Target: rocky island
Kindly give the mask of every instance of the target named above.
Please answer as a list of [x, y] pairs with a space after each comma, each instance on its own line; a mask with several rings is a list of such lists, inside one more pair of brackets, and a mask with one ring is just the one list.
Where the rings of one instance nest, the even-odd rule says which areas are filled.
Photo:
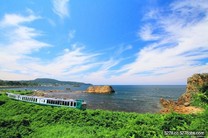
[[89, 86], [86, 91], [88, 93], [93, 93], [106, 94], [113, 93], [116, 91], [111, 87], [113, 86], [106, 85], [104, 86]]

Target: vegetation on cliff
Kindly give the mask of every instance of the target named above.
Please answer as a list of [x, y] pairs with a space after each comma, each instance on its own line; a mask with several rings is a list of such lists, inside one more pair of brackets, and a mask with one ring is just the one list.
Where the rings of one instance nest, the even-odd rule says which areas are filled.
[[[198, 114], [190, 114], [186, 115], [174, 113], [168, 114], [141, 114], [135, 113], [117, 112], [97, 110], [89, 110], [84, 111], [63, 107], [58, 107], [42, 106], [38, 105], [14, 100], [7, 98], [5, 94], [1, 94], [0, 97], [0, 137], [5, 138], [19, 138], [23, 137], [30, 138], [48, 138], [46, 137], [54, 138], [83, 137], [93, 138], [100, 137], [106, 137], [113, 138], [111, 137], [126, 138], [136, 138], [140, 137], [144, 138], [155, 137], [164, 137], [164, 130], [181, 131], [203, 131], [208, 132], [207, 124], [208, 116], [208, 109], [207, 105], [204, 113]], [[23, 93], [23, 90], [18, 92]]]
[[193, 113], [202, 112], [206, 107], [208, 103], [208, 73], [204, 73], [202, 74], [195, 74], [187, 79], [187, 83], [186, 92], [179, 97], [177, 101], [170, 100], [170, 99], [168, 100], [161, 98], [160, 102], [164, 108], [164, 109], [161, 110], [161, 113], [165, 113], [173, 111], [175, 112], [182, 113], [188, 113], [186, 114]]

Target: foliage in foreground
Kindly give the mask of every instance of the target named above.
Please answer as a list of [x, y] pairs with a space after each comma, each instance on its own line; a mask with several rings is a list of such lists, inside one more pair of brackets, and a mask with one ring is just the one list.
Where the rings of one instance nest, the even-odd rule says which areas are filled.
[[197, 131], [204, 131], [208, 132], [207, 124], [208, 116], [208, 112], [207, 107], [205, 112], [201, 114], [193, 115], [185, 115], [173, 113], [164, 115], [158, 114], [141, 114], [135, 113], [117, 112], [97, 110], [88, 110], [84, 111], [63, 107], [58, 107], [42, 106], [9, 99], [4, 95], [0, 95], [0, 137], [5, 138], [19, 138], [23, 137], [30, 138], [32, 137], [37, 138], [56, 138], [87, 137], [91, 138], [100, 137], [110, 137], [108, 138], [117, 137], [130, 137], [134, 138], [140, 137], [144, 138], [145, 137], [164, 137], [163, 130], [174, 130], [178, 131], [182, 130]]

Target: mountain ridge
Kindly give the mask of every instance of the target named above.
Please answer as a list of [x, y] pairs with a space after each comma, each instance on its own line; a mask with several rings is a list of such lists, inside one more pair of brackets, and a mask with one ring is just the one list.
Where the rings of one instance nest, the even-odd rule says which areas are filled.
[[39, 85], [90, 85], [92, 84], [82, 82], [70, 81], [62, 81], [50, 78], [37, 78], [33, 80], [18, 80], [20, 81], [14, 80], [13, 81], [7, 80], [0, 80], [0, 86], [17, 86], [21, 85], [19, 86]]

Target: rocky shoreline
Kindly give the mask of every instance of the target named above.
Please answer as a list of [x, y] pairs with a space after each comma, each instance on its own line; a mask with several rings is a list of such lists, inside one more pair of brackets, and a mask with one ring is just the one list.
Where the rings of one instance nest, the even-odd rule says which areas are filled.
[[193, 99], [195, 94], [197, 94], [200, 90], [201, 87], [208, 84], [208, 73], [204, 73], [202, 74], [195, 74], [191, 77], [188, 78], [187, 83], [186, 92], [179, 97], [177, 101], [163, 99], [162, 97], [160, 100], [160, 102], [163, 108], [160, 112], [161, 113], [169, 113], [173, 111], [178, 113], [187, 114], [203, 112], [203, 109], [198, 107], [191, 106], [192, 99]]

